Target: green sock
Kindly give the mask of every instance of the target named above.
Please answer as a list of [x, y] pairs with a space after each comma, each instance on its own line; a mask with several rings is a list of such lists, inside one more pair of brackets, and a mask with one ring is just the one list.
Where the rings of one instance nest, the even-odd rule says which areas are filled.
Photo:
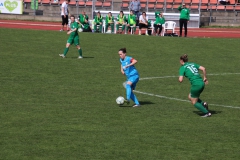
[[136, 29], [136, 27], [133, 27], [133, 33], [135, 33]]
[[97, 29], [97, 25], [94, 25], [94, 30], [96, 33]]
[[125, 25], [122, 25], [122, 31], [125, 31]]
[[99, 25], [99, 32], [102, 33], [102, 25]]
[[118, 32], [119, 28], [119, 24], [116, 24], [116, 29]]
[[111, 24], [111, 33], [114, 33], [114, 24]]
[[105, 27], [105, 32], [109, 31], [108, 30], [108, 24], [106, 24]]
[[66, 56], [67, 52], [68, 52], [69, 48], [65, 48], [64, 51], [64, 56]]
[[78, 51], [80, 57], [81, 56], [82, 58], [82, 51], [81, 47]]
[[202, 104], [198, 102], [197, 101], [194, 105], [197, 109], [206, 114], [207, 112], [208, 114], [208, 110], [206, 110]]

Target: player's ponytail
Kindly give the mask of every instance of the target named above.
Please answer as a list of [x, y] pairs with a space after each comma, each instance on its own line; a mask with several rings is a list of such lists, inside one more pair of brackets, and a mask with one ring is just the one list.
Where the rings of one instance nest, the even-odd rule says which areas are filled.
[[183, 54], [185, 55], [180, 56], [180, 60], [183, 60], [183, 62], [188, 62], [188, 55], [187, 54]]
[[126, 48], [122, 48], [118, 50], [121, 51], [124, 53], [128, 52], [126, 50]]

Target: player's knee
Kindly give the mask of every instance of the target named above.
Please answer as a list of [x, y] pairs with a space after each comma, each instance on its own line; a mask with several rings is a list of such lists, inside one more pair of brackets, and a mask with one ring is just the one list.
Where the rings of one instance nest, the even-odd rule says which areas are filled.
[[131, 85], [127, 83], [126, 86], [127, 89], [132, 87], [131, 86]]

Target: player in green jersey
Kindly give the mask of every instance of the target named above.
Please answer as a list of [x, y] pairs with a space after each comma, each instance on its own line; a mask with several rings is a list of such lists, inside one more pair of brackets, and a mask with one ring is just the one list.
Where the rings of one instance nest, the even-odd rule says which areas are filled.
[[[205, 114], [201, 117], [210, 117], [211, 115], [211, 114], [208, 110], [208, 106], [207, 102], [203, 102], [199, 97], [203, 90], [204, 90], [205, 84], [208, 84], [208, 81], [206, 75], [206, 69], [202, 66], [199, 65], [195, 63], [188, 62], [188, 57], [185, 53], [184, 55], [180, 57], [180, 63], [182, 66], [180, 67], [179, 74], [179, 80], [180, 84], [183, 80], [184, 75], [187, 79], [188, 78], [191, 83], [191, 88], [190, 93], [188, 97], [192, 104], [199, 110]], [[200, 69], [203, 73], [203, 80], [199, 73], [199, 71]]]
[[60, 57], [65, 58], [70, 46], [70, 45], [74, 43], [78, 50], [79, 56], [78, 58], [80, 59], [83, 58], [82, 55], [82, 48], [81, 50], [79, 42], [78, 29], [78, 24], [79, 23], [75, 22], [75, 16], [73, 15], [72, 14], [70, 18], [71, 20], [70, 29], [71, 30], [66, 33], [70, 35], [67, 41], [66, 46], [66, 47], [63, 54], [59, 54], [59, 56], [62, 56]]

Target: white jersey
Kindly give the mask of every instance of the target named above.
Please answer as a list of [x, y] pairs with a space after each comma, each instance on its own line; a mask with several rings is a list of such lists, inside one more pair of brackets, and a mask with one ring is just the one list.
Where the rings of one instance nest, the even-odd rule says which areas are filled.
[[146, 20], [144, 19], [142, 15], [139, 17], [139, 21], [142, 21], [144, 23], [148, 23], [148, 16], [146, 16]]
[[[64, 15], [65, 12], [65, 15], [68, 15], [68, 4], [66, 4], [66, 1], [64, 1], [61, 6], [61, 15]], [[64, 12], [63, 13], [62, 8], [64, 8]]]

